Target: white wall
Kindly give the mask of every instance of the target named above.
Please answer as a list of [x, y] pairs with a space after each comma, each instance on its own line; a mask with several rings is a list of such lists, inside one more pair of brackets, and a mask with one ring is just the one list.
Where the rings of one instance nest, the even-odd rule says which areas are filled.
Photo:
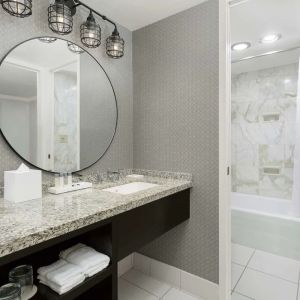
[[[34, 110], [32, 108], [36, 102], [25, 102], [13, 100], [0, 100], [0, 126], [6, 137], [10, 137], [8, 141], [15, 149], [18, 149], [21, 155], [26, 158], [30, 157], [31, 148], [34, 143], [35, 138], [31, 132], [32, 124], [34, 121]], [[16, 122], [18, 122], [18, 126], [14, 126]]]

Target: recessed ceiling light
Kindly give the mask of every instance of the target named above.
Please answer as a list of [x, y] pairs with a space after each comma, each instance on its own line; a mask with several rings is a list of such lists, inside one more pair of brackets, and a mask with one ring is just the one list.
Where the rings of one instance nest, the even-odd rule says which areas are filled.
[[233, 51], [242, 51], [247, 49], [252, 45], [248, 42], [239, 42], [234, 44], [233, 44], [231, 48], [232, 48]]
[[38, 39], [40, 40], [39, 41], [43, 42], [44, 43], [52, 43], [56, 41], [58, 39], [51, 37], [42, 37]]
[[263, 43], [272, 43], [278, 41], [281, 37], [281, 35], [279, 34], [275, 34], [275, 33], [273, 34], [269, 34], [265, 36], [262, 38], [261, 38], [260, 42]]

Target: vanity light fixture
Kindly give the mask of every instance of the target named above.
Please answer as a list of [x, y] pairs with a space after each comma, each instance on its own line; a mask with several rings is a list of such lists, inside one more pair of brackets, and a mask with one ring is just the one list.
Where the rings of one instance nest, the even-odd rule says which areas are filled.
[[11, 15], [14, 16], [22, 18], [32, 15], [32, 0], [2, 0], [1, 3], [4, 10]]
[[251, 44], [248, 42], [239, 42], [234, 44], [233, 44], [231, 48], [234, 51], [242, 51], [247, 49], [251, 47]]
[[119, 33], [117, 29], [117, 27], [116, 26], [111, 36], [108, 37], [106, 41], [106, 52], [109, 57], [116, 59], [120, 58], [124, 56], [124, 46], [125, 44], [124, 39], [121, 38]]
[[70, 33], [71, 31], [72, 33], [73, 25], [73, 15], [75, 14], [76, 10], [74, 3], [72, 0], [55, 0], [54, 4], [50, 4], [49, 8], [48, 9], [48, 25], [51, 30], [56, 33], [61, 35], [65, 35]]
[[67, 42], [67, 46], [70, 51], [76, 54], [80, 54], [84, 53], [84, 50], [75, 44], [71, 42]]
[[281, 37], [281, 35], [280, 34], [272, 33], [273, 34], [269, 34], [260, 39], [260, 42], [265, 44], [270, 43], [272, 43], [278, 41]]
[[39, 41], [43, 42], [44, 43], [49, 43], [47, 44], [55, 42], [57, 39], [52, 37], [42, 37], [38, 39], [40, 40]]
[[[106, 40], [106, 52], [109, 57], [116, 59], [118, 59], [124, 56], [125, 43], [123, 38], [121, 38], [115, 22], [101, 14], [79, 0], [54, 0], [54, 3], [50, 4], [48, 8], [48, 26], [55, 34], [66, 35], [72, 32], [73, 28], [73, 16], [75, 15], [77, 7], [82, 6], [89, 10], [89, 15], [86, 22], [80, 26], [80, 30], [81, 40], [84, 45], [89, 48], [95, 48], [101, 45], [101, 27], [96, 22], [94, 15], [101, 17], [101, 18], [115, 27], [112, 33]], [[17, 17], [26, 17], [32, 15], [32, 0], [0, 0], [1, 3], [4, 10], [10, 14]], [[47, 43], [55, 42], [55, 38], [41, 38], [40, 41]], [[74, 47], [68, 46], [71, 51], [70, 47], [73, 49]], [[75, 53], [79, 53], [76, 50]]]
[[[89, 19], [92, 13], [96, 14], [97, 15], [103, 19], [104, 21], [108, 22], [114, 26], [114, 30], [111, 36], [107, 38], [106, 43], [106, 52], [109, 57], [117, 59], [123, 57], [124, 55], [124, 47], [125, 43], [123, 39], [121, 38], [117, 28], [117, 25], [111, 20], [105, 16], [99, 13], [80, 1], [81, 0], [74, 0], [75, 4], [76, 2], [76, 7], [81, 6], [85, 7], [85, 8], [89, 9], [90, 13]], [[82, 43], [88, 47], [92, 47], [90, 45], [94, 43], [88, 42], [88, 39], [85, 39], [85, 35], [86, 31], [81, 30], [81, 35]], [[101, 43], [101, 36], [100, 37], [98, 42]], [[93, 45], [95, 46], [93, 47], [97, 47], [97, 43]], [[84, 23], [81, 27], [83, 28]], [[101, 35], [101, 31], [100, 34]]]
[[97, 24], [93, 15], [92, 11], [90, 11], [90, 13], [85, 23], [82, 24], [80, 28], [81, 41], [86, 47], [91, 48], [96, 48], [100, 46], [101, 42], [101, 29], [99, 25]]

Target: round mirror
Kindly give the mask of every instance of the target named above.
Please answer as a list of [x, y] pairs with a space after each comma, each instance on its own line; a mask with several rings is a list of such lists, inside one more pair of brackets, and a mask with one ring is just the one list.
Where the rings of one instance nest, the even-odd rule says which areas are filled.
[[78, 46], [61, 39], [44, 37], [42, 38], [29, 40], [11, 50], [1, 63], [0, 70], [0, 126], [2, 135], [15, 152], [28, 162], [41, 169], [53, 172], [75, 172], [89, 167], [101, 158], [109, 147], [115, 134], [117, 122], [117, 106], [115, 94], [111, 83], [105, 71], [93, 57]]

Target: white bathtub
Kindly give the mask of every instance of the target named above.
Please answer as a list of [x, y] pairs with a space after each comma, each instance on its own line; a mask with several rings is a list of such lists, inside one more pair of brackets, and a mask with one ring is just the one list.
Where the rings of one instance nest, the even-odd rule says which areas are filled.
[[287, 219], [295, 218], [295, 222], [300, 219], [295, 217], [295, 213], [296, 209], [293, 206], [291, 200], [259, 196], [255, 195], [251, 195], [239, 193], [232, 193], [231, 204], [232, 209], [234, 209], [251, 213], [260, 214], [274, 217], [274, 216], [282, 218], [289, 218]]
[[232, 193], [232, 242], [240, 244], [272, 253], [300, 260], [300, 218], [292, 216], [292, 201], [288, 200], [272, 198], [236, 193]]

